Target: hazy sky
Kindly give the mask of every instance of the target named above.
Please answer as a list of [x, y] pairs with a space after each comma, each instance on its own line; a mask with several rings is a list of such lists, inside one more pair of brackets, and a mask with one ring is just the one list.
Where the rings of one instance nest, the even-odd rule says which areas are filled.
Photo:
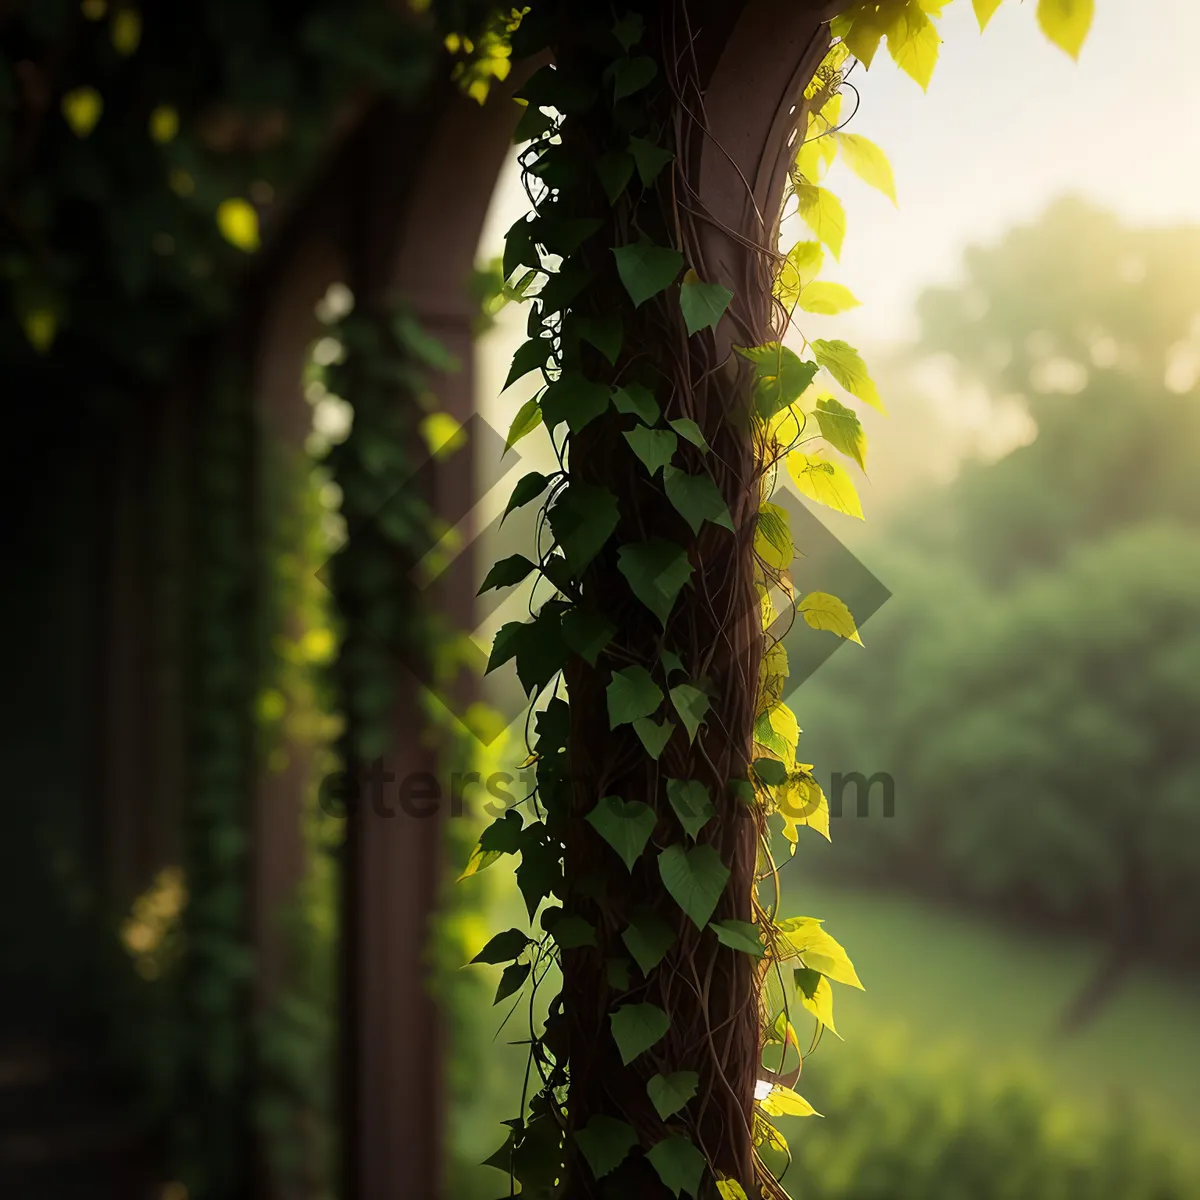
[[[954, 276], [965, 244], [995, 238], [1013, 223], [1032, 218], [1055, 197], [1070, 191], [1101, 202], [1129, 219], [1153, 222], [1200, 221], [1200, 79], [1194, 50], [1200, 43], [1200, 4], [1195, 0], [1097, 0], [1095, 25], [1078, 65], [1044, 40], [1036, 24], [1034, 0], [1006, 0], [981, 37], [968, 0], [957, 0], [942, 19], [943, 52], [927, 94], [894, 67], [882, 49], [870, 73], [857, 68], [852, 77], [863, 99], [850, 129], [876, 140], [890, 156], [897, 175], [899, 210], [837, 165], [827, 180], [847, 205], [848, 231], [841, 264], [828, 263], [824, 276], [848, 284], [864, 306], [815, 331], [834, 330], [865, 345], [903, 338], [908, 330], [913, 296], [925, 284]], [[513, 170], [503, 176], [481, 249], [485, 255], [499, 254], [504, 230], [524, 205]], [[803, 236], [793, 225], [788, 241]]]

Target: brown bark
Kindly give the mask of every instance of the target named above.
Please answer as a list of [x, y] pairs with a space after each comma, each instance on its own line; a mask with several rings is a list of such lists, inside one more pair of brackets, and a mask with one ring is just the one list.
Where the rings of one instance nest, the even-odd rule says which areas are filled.
[[[665, 417], [695, 419], [712, 450], [706, 455], [680, 438], [675, 464], [695, 473], [710, 471], [730, 509], [734, 532], [705, 523], [697, 536], [663, 496], [621, 436], [631, 420], [610, 411], [571, 440], [571, 478], [616, 492], [622, 517], [615, 535], [588, 571], [583, 587], [621, 631], [593, 670], [576, 657], [567, 671], [572, 717], [568, 752], [573, 791], [564, 831], [567, 907], [596, 925], [598, 947], [563, 952], [563, 1023], [547, 1033], [570, 1057], [569, 1122], [577, 1130], [599, 1113], [631, 1121], [647, 1148], [666, 1134], [645, 1090], [653, 1074], [695, 1069], [701, 1078], [696, 1098], [666, 1126], [685, 1129], [717, 1172], [751, 1186], [754, 1176], [752, 1113], [760, 1039], [756, 972], [751, 958], [720, 945], [712, 931], [699, 930], [665, 891], [658, 873], [657, 851], [683, 837], [665, 796], [666, 778], [703, 781], [718, 812], [698, 838], [716, 848], [732, 876], [712, 920], [750, 920], [758, 824], [730, 790], [730, 779], [744, 778], [751, 758], [762, 634], [754, 582], [754, 531], [761, 494], [745, 363], [729, 351], [732, 344], [756, 345], [775, 337], [771, 296], [788, 127], [828, 39], [812, 12], [797, 18], [794, 2], [736, 5], [672, 0], [646, 8], [646, 35], [636, 52], [654, 55], [661, 75], [647, 94], [660, 142], [675, 151], [675, 163], [657, 179], [656, 200], [640, 200], [636, 185], [617, 203], [586, 258], [596, 275], [573, 310], [586, 316], [622, 311], [625, 343], [615, 370], [584, 346], [588, 376], [617, 382], [650, 376]], [[679, 652], [690, 681], [705, 680], [712, 704], [694, 746], [679, 726], [657, 763], [651, 760], [629, 724], [610, 731], [605, 692], [612, 671], [637, 662], [665, 684], [658, 657], [663, 647]], [[644, 237], [680, 249], [702, 280], [731, 287], [735, 297], [719, 329], [688, 337], [674, 287], [634, 310], [617, 275], [611, 249]], [[694, 570], [664, 629], [633, 595], [618, 568], [618, 547], [655, 536], [684, 545]], [[609, 794], [649, 804], [660, 816], [654, 837], [630, 875], [583, 817]], [[628, 993], [608, 986], [605, 959], [628, 956], [620, 935], [643, 904], [659, 913], [676, 932], [676, 942], [647, 981], [633, 969]], [[568, 1143], [568, 1196], [669, 1196], [647, 1161], [636, 1154], [600, 1186]], [[672, 1020], [668, 1035], [625, 1069], [611, 1034], [609, 1015], [620, 1003], [657, 1003]], [[586, 163], [611, 147], [610, 115], [602, 102], [598, 113], [566, 118], [562, 142]], [[567, 42], [556, 49], [560, 68], [587, 76], [595, 65]], [[598, 188], [591, 211], [610, 211]], [[787, 62], [762, 62], [775, 53], [791, 53]], [[721, 126], [728, 141], [718, 146], [714, 125]]]

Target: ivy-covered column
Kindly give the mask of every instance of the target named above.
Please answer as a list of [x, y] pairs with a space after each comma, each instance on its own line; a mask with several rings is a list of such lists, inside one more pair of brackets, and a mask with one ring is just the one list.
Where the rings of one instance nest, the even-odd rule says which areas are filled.
[[[490, 666], [514, 659], [524, 687], [535, 697], [537, 792], [524, 819], [512, 811], [484, 835], [480, 850], [521, 854], [517, 877], [530, 912], [550, 937], [534, 943], [512, 930], [488, 946], [483, 961], [516, 960], [505, 973], [514, 990], [558, 961], [564, 983], [532, 1052], [532, 1102], [497, 1158], [534, 1195], [548, 1194], [564, 1171], [568, 1197], [702, 1195], [786, 1195], [757, 1159], [756, 1089], [761, 1071], [763, 955], [773, 931], [755, 896], [768, 805], [757, 802], [756, 723], [764, 715], [764, 610], [772, 582], [756, 548], [764, 475], [773, 469], [767, 423], [803, 389], [779, 382], [784, 365], [772, 293], [788, 141], [766, 145], [778, 124], [742, 132], [758, 145], [730, 147], [753, 167], [712, 172], [707, 92], [724, 49], [748, 6], [641, 0], [615, 19], [601, 10], [583, 20], [574, 5], [535, 5], [514, 40], [523, 50], [551, 49], [556, 66], [540, 70], [520, 93], [529, 104], [518, 135], [535, 139], [522, 158], [536, 213], [509, 231], [504, 271], [543, 278], [510, 379], [538, 369], [546, 385], [516, 419], [510, 442], [544, 422], [561, 456], [559, 473], [522, 479], [511, 506], [542, 500], [548, 521], [535, 555], [498, 563], [485, 586], [509, 585], [539, 570], [546, 599], [532, 621], [503, 627]], [[790, 58], [766, 111], [799, 125], [805, 117], [804, 90], [829, 41], [816, 16], [801, 7], [805, 36], [796, 41], [796, 20], [778, 20]], [[751, 111], [758, 81], [745, 85]]]

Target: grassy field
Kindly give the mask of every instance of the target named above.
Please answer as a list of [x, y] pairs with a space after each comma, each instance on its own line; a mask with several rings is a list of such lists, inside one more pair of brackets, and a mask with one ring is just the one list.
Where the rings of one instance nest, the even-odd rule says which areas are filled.
[[[1102, 950], [1077, 940], [1036, 937], [911, 898], [797, 882], [787, 890], [788, 911], [824, 918], [828, 929], [849, 949], [867, 991], [836, 987], [838, 1029], [847, 1040], [868, 1036], [871, 1030], [893, 1025], [905, 1027], [918, 1045], [957, 1044], [965, 1054], [989, 1065], [1010, 1061], [1035, 1063], [1068, 1098], [1083, 1103], [1134, 1103], [1156, 1120], [1192, 1133], [1200, 1122], [1200, 985], [1170, 980], [1144, 969], [1132, 973], [1091, 1025], [1065, 1040], [1055, 1033], [1060, 1014], [1097, 967]], [[837, 1043], [829, 1043], [819, 1053], [837, 1055]]]

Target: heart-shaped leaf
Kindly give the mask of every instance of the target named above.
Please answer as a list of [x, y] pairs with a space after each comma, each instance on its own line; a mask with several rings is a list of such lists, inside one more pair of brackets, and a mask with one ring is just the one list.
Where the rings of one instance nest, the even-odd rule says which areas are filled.
[[694, 572], [683, 547], [660, 538], [653, 538], [646, 541], [626, 544], [620, 548], [618, 555], [618, 568], [629, 583], [634, 595], [658, 617], [664, 629], [678, 594]]
[[611, 1014], [610, 1019], [612, 1030], [623, 1064], [627, 1065], [642, 1053], [658, 1042], [666, 1033], [670, 1024], [667, 1014], [659, 1007], [651, 1003], [623, 1005]]
[[631, 1126], [625, 1122], [603, 1115], [598, 1115], [591, 1118], [585, 1127], [575, 1131], [574, 1138], [595, 1177], [599, 1179], [610, 1173], [625, 1160], [629, 1152], [637, 1143], [637, 1135]]
[[704, 692], [690, 684], [680, 684], [670, 689], [670, 697], [688, 732], [689, 742], [693, 742], [710, 704], [709, 697]]
[[695, 1071], [680, 1071], [667, 1075], [657, 1074], [648, 1081], [647, 1092], [659, 1116], [664, 1120], [685, 1106], [697, 1091], [699, 1076]]
[[733, 949], [742, 951], [755, 957], [763, 957], [764, 947], [759, 937], [758, 926], [751, 923], [735, 920], [726, 921], [710, 923], [709, 927], [717, 936], [721, 943]]
[[656, 822], [655, 813], [650, 807], [640, 801], [625, 801], [616, 796], [608, 796], [600, 799], [592, 812], [587, 815], [586, 819], [617, 853], [630, 872], [653, 832]]
[[660, 1142], [648, 1151], [646, 1157], [651, 1162], [663, 1183], [677, 1197], [683, 1192], [697, 1198], [706, 1163], [705, 1158], [685, 1135], [675, 1135]]
[[729, 870], [722, 862], [718, 853], [712, 846], [704, 845], [686, 849], [680, 844], [668, 846], [659, 856], [659, 869], [664, 886], [697, 927], [703, 929], [708, 922], [729, 880]]
[[635, 306], [640, 307], [644, 302], [663, 291], [674, 282], [683, 264], [683, 255], [671, 248], [659, 246], [646, 239], [633, 244], [613, 249], [619, 276]]
[[652, 758], [657, 761], [676, 727], [673, 723], [667, 720], [656, 722], [648, 718], [641, 718], [633, 722], [634, 729], [645, 748]]
[[621, 938], [637, 963], [643, 975], [648, 976], [661, 960], [677, 937], [669, 924], [657, 914], [647, 909], [637, 911]]
[[711, 801], [707, 787], [698, 780], [688, 780], [668, 779], [666, 783], [667, 794], [672, 807], [688, 835], [694, 840], [700, 831], [715, 814], [715, 809]]
[[611, 729], [651, 715], [662, 703], [663, 693], [644, 667], [636, 665], [619, 671], [614, 671], [606, 692], [609, 717]]
[[714, 328], [724, 314], [733, 296], [732, 291], [720, 284], [702, 282], [693, 270], [689, 270], [681, 286], [680, 298], [681, 310], [690, 336], [706, 328]]
[[652, 476], [670, 463], [678, 444], [677, 435], [669, 430], [652, 429], [639, 424], [633, 429], [624, 433], [624, 437], [648, 472]]

